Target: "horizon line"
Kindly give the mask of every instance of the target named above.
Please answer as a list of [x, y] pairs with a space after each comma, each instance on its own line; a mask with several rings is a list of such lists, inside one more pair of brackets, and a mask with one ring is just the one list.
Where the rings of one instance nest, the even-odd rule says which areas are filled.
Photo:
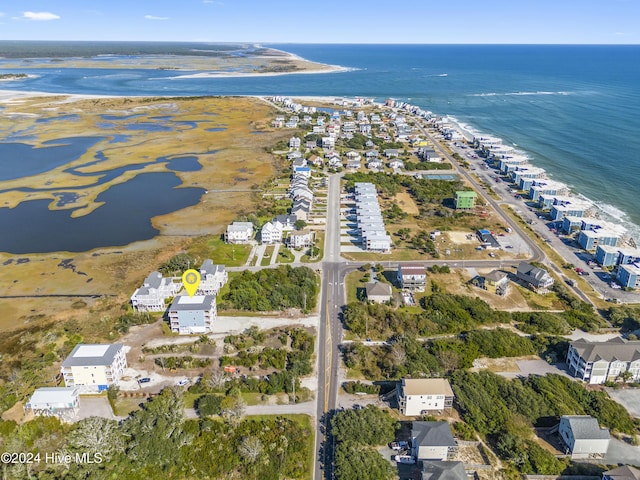
[[488, 42], [477, 43], [427, 42], [307, 42], [285, 41], [240, 41], [190, 40], [115, 40], [93, 39], [89, 40], [85, 39], [81, 40], [59, 39], [32, 39], [28, 40], [20, 39], [1, 39], [0, 43], [9, 42], [65, 42], [76, 43], [93, 42], [116, 43], [196, 43], [209, 44], [232, 45], [243, 44], [266, 45], [274, 44], [283, 45], [398, 45], [421, 45], [444, 46], [640, 46], [640, 43], [548, 43], [528, 42], [524, 43]]

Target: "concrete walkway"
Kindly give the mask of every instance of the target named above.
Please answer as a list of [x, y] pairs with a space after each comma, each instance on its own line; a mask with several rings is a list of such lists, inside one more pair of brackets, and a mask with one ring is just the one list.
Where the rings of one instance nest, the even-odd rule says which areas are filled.
[[273, 252], [271, 257], [270, 264], [270, 265], [274, 265], [277, 263], [277, 259], [279, 251], [280, 247], [281, 249], [281, 244], [279, 243], [275, 243]]

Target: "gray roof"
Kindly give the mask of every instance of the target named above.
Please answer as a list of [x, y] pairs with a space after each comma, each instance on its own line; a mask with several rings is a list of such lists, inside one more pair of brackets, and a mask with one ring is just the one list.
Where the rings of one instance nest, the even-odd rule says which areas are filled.
[[586, 415], [567, 415], [561, 417], [561, 420], [566, 419], [570, 426], [572, 432], [575, 439], [609, 439], [610, 435], [609, 430], [600, 428], [597, 420], [593, 417]]
[[159, 288], [162, 282], [162, 278], [163, 278], [161, 273], [157, 271], [154, 271], [147, 276], [143, 283], [144, 288], [145, 287], [152, 288]]
[[634, 467], [625, 465], [621, 467], [611, 470], [603, 472], [603, 475], [616, 480], [640, 480], [640, 470]]
[[207, 311], [211, 309], [215, 303], [215, 296], [211, 295], [195, 295], [191, 297], [187, 295], [177, 295], [174, 299], [169, 308], [170, 311], [191, 311], [195, 310], [200, 311]]
[[[278, 221], [283, 224], [293, 224], [297, 221], [297, 217], [294, 215], [281, 215], [274, 217], [273, 221]], [[307, 202], [305, 201], [305, 203], [309, 203]], [[295, 206], [296, 202], [294, 202]]]
[[486, 275], [485, 274], [485, 278], [494, 282], [498, 282], [507, 277], [507, 273], [497, 270], [493, 270], [493, 271]]
[[226, 269], [224, 265], [220, 265], [214, 264], [211, 259], [206, 259], [203, 263], [200, 268], [200, 272], [205, 275], [208, 274], [214, 274], [218, 272], [222, 272]]
[[628, 341], [620, 337], [616, 337], [605, 342], [591, 342], [582, 338], [571, 343], [582, 359], [588, 362], [595, 362], [603, 360], [609, 362], [616, 360], [627, 362], [640, 360], [640, 341]]
[[453, 436], [448, 422], [444, 421], [433, 421], [429, 422], [419, 421], [413, 421], [411, 436], [413, 440], [413, 445], [426, 446], [443, 446], [452, 447], [457, 445]]
[[380, 282], [371, 282], [366, 284], [366, 293], [368, 297], [373, 295], [374, 296], [390, 296], [392, 292], [391, 286], [388, 284]]
[[460, 461], [424, 461], [422, 471], [422, 480], [467, 480], [467, 475], [464, 467], [464, 463]]
[[234, 232], [232, 231], [240, 232], [244, 231], [247, 229], [253, 229], [253, 224], [250, 222], [238, 222], [236, 221], [229, 225], [228, 224], [227, 231], [230, 232]]
[[78, 344], [64, 361], [61, 367], [84, 366], [108, 366], [112, 364], [117, 353], [124, 348], [124, 344]]

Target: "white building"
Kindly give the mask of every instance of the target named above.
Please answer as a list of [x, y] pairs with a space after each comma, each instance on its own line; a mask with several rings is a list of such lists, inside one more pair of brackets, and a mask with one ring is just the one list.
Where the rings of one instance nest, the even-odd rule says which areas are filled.
[[227, 282], [228, 280], [228, 274], [224, 265], [215, 265], [211, 259], [206, 259], [200, 267], [201, 280], [196, 293], [203, 295], [216, 295]]
[[426, 286], [426, 270], [424, 266], [419, 264], [399, 264], [398, 267], [397, 280], [400, 288], [414, 290], [423, 291]]
[[454, 395], [448, 380], [441, 378], [432, 378], [428, 379], [403, 379], [397, 388], [398, 400], [402, 414], [406, 416], [416, 416], [426, 414], [435, 411], [443, 411], [447, 408], [451, 408], [453, 403]]
[[205, 334], [211, 332], [217, 313], [216, 297], [212, 295], [195, 295], [191, 297], [187, 295], [181, 295], [176, 297], [169, 308], [168, 312], [171, 331], [180, 334]]
[[36, 390], [24, 407], [25, 414], [33, 413], [36, 416], [54, 416], [62, 421], [71, 422], [76, 420], [79, 409], [79, 393], [77, 388], [73, 387], [43, 387]]
[[176, 295], [182, 286], [180, 282], [176, 281], [172, 278], [163, 278], [160, 272], [154, 271], [144, 281], [141, 287], [135, 290], [130, 299], [134, 310], [141, 312], [163, 312], [166, 308], [166, 300]]
[[602, 384], [608, 381], [617, 381], [625, 371], [630, 372], [630, 380], [636, 381], [640, 380], [640, 341], [628, 341], [620, 337], [617, 337], [604, 342], [593, 342], [583, 339], [578, 339], [570, 344], [566, 362], [571, 374], [590, 384]]
[[300, 231], [293, 231], [289, 233], [288, 240], [288, 244], [290, 248], [303, 248], [311, 246], [314, 238], [313, 233], [309, 230], [302, 230]]
[[61, 372], [67, 387], [78, 387], [79, 393], [97, 393], [107, 390], [109, 386], [118, 382], [127, 367], [127, 363], [123, 344], [78, 344], [64, 361], [61, 367]]
[[263, 226], [261, 230], [261, 240], [262, 244], [270, 244], [279, 243], [282, 241], [283, 233], [283, 224], [276, 220], [273, 222], [266, 222]]
[[231, 244], [244, 244], [249, 243], [253, 236], [253, 224], [250, 222], [236, 222], [229, 224], [225, 233], [225, 242]]
[[607, 452], [610, 439], [610, 433], [608, 429], [600, 428], [597, 420], [591, 416], [585, 415], [567, 415], [561, 417], [558, 431], [561, 438], [567, 449], [567, 453], [570, 453], [572, 459], [597, 458], [603, 457]]

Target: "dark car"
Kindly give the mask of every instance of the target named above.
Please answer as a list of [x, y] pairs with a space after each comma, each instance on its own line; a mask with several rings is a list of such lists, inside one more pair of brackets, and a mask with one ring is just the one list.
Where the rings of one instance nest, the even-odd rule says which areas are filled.
[[148, 383], [152, 380], [148, 377], [143, 377], [145, 378], [140, 378], [138, 381], [138, 383], [142, 384], [144, 383]]

